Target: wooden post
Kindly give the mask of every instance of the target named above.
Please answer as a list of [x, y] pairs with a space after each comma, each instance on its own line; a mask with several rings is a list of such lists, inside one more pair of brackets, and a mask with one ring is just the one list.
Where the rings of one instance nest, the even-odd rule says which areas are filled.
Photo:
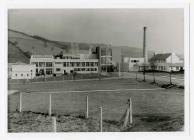
[[52, 120], [53, 132], [57, 132], [57, 128], [56, 117], [52, 117]]
[[119, 63], [119, 80], [120, 78], [121, 74], [121, 70], [120, 61]]
[[131, 98], [127, 100], [129, 101], [127, 102], [128, 106], [126, 111], [123, 125], [123, 128], [126, 128], [129, 122], [131, 125], [133, 123], [132, 116], [132, 102]]
[[19, 112], [22, 112], [22, 92], [20, 92], [19, 95]]
[[127, 109], [124, 121], [123, 128], [127, 127], [128, 122], [129, 118], [130, 110], [128, 107]]
[[88, 96], [86, 96], [86, 116], [87, 120], [89, 116], [88, 107]]
[[50, 92], [49, 97], [49, 116], [53, 115], [52, 114], [52, 94]]
[[100, 107], [100, 132], [104, 131], [103, 130], [102, 117], [102, 107]]
[[133, 118], [131, 117], [133, 117], [132, 112], [132, 99], [130, 97], [130, 124], [134, 123], [133, 122]]

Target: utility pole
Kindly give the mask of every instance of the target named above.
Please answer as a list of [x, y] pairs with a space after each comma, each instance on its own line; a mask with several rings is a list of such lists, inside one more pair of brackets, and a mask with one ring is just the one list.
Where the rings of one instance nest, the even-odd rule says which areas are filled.
[[144, 80], [143, 78], [144, 83], [146, 81], [145, 78], [145, 67], [147, 66], [145, 66], [147, 62], [147, 55], [146, 42], [146, 31], [147, 27], [144, 27], [143, 30], [143, 55], [144, 59], [143, 72]]
[[172, 52], [171, 54], [171, 63], [170, 76], [170, 85], [172, 85], [171, 75], [172, 71]]
[[99, 45], [99, 49], [98, 52], [99, 50], [98, 54], [99, 52], [98, 56], [99, 54], [99, 58], [98, 71], [98, 76], [100, 81], [101, 79], [101, 47]]
[[154, 51], [154, 55], [153, 66], [153, 83], [156, 83], [155, 78], [155, 53]]

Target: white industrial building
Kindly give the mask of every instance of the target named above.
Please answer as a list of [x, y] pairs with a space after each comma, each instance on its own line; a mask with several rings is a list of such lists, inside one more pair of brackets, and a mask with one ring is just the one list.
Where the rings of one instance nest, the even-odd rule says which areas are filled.
[[153, 68], [154, 65], [154, 69], [160, 71], [164, 71], [168, 72], [173, 71], [179, 71], [184, 70], [184, 61], [180, 58], [174, 53], [160, 53], [158, 54], [157, 54], [153, 57], [150, 59], [150, 64]]
[[11, 64], [12, 63], [8, 64], [8, 77], [11, 79], [33, 79], [35, 76], [35, 70], [36, 66], [31, 64], [19, 63], [13, 63]]
[[42, 75], [47, 74], [45, 75], [58, 74], [64, 74], [74, 72], [72, 71], [79, 73], [98, 73], [98, 59], [80, 59], [80, 57], [75, 56], [77, 57], [63, 55], [63, 57], [61, 58], [59, 57], [55, 58], [51, 55], [32, 55], [30, 60], [30, 64], [35, 64], [36, 66], [36, 74], [38, 75]]
[[138, 71], [139, 70], [139, 66], [141, 66], [144, 62], [144, 58], [135, 58], [129, 57], [128, 61], [129, 65], [129, 71]]

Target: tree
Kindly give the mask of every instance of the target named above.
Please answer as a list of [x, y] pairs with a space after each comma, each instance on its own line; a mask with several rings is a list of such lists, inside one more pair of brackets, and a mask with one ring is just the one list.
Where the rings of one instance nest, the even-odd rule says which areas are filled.
[[150, 61], [151, 71], [152, 69], [153, 75], [153, 83], [156, 83], [155, 76], [155, 71], [156, 65], [155, 54], [155, 52], [153, 57]]

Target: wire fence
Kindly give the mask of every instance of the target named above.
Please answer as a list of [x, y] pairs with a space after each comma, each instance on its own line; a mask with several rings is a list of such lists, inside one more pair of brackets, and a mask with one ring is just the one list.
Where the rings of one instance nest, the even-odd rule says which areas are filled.
[[8, 110], [9, 112], [16, 111], [30, 111], [34, 112], [47, 113], [51, 112], [51, 114], [64, 114], [80, 115], [85, 116], [86, 112], [86, 97], [88, 97], [88, 113], [90, 117], [94, 117], [95, 118], [99, 112], [99, 107], [102, 106], [103, 108], [103, 112], [105, 119], [118, 119], [118, 116], [121, 116], [126, 108], [126, 100], [120, 99], [116, 96], [109, 97], [109, 99], [105, 97], [101, 94], [94, 94], [80, 93], [82, 94], [74, 93], [43, 93], [30, 93], [18, 92], [18, 93], [10, 95], [8, 98], [9, 106]]

